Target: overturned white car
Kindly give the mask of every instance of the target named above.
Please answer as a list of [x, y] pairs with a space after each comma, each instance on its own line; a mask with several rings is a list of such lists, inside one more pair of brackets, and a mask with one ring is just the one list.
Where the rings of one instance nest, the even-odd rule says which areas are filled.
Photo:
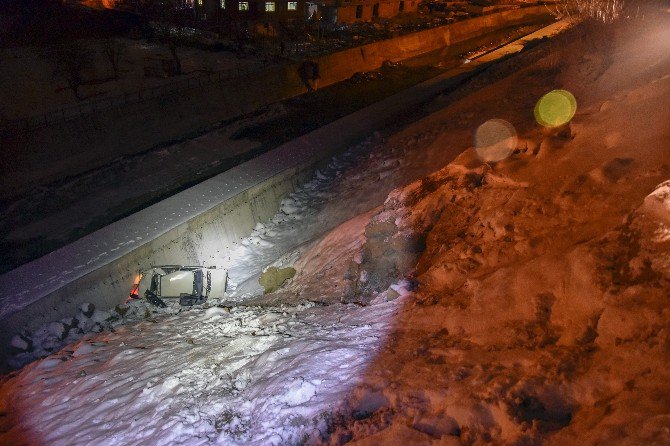
[[161, 265], [139, 272], [136, 282], [131, 290], [129, 297], [133, 299], [145, 298], [151, 303], [157, 306], [165, 307], [164, 298], [179, 298], [179, 303], [184, 306], [190, 306], [204, 303], [210, 297], [222, 298], [226, 290], [227, 270], [214, 267], [170, 265]]

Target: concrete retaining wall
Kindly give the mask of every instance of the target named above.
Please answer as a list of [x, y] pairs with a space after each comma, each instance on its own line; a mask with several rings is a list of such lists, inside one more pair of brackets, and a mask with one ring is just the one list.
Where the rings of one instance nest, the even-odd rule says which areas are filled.
[[[0, 192], [0, 198], [15, 195], [33, 185], [72, 176], [107, 163], [121, 156], [139, 153], [157, 145], [195, 135], [216, 123], [256, 110], [262, 106], [306, 92], [297, 74], [297, 63], [271, 67], [254, 76], [226, 81], [220, 84], [154, 99], [120, 109], [110, 109], [48, 127], [37, 129], [29, 134], [16, 135], [3, 139], [0, 160], [5, 170]], [[318, 58], [321, 77], [320, 86], [326, 86], [349, 78], [356, 72], [378, 69], [385, 60], [399, 61], [441, 48], [450, 44], [464, 41], [486, 32], [514, 25], [541, 21], [550, 17], [545, 7], [531, 7], [497, 13], [361, 46]]]
[[[228, 189], [226, 185], [246, 175], [246, 169], [201, 185], [188, 193], [180, 194], [82, 239], [83, 243], [74, 243], [20, 269], [25, 278], [40, 280], [38, 271], [49, 268], [48, 261], [58, 268], [70, 268], [80, 266], [83, 262], [68, 263], [61, 260], [74, 258], [89, 259], [110, 251], [101, 251], [115, 245], [111, 240], [118, 240], [139, 233], [150, 225], [158, 223], [175, 210], [187, 208], [198, 195], [207, 196], [208, 200], [219, 194], [223, 202], [208, 210], [197, 209], [194, 217], [166, 230], [166, 226], [152, 227], [151, 231], [167, 231], [114, 260], [110, 255], [95, 269], [81, 277], [75, 278], [24, 308], [1, 319], [2, 331], [0, 342], [7, 344], [7, 337], [24, 329], [34, 330], [43, 324], [76, 314], [76, 310], [83, 302], [91, 302], [100, 307], [109, 308], [123, 302], [138, 271], [157, 264], [219, 265], [227, 253], [249, 234], [257, 222], [267, 220], [277, 212], [279, 201], [311, 176], [321, 157], [312, 157], [301, 163], [232, 196], [231, 191], [237, 192], [237, 188]], [[3, 294], [11, 284], [2, 277], [1, 283]], [[16, 285], [30, 287], [29, 279]]]
[[529, 23], [533, 23], [549, 19], [551, 15], [545, 7], [532, 7], [530, 8], [509, 10], [458, 22], [449, 25], [400, 36], [395, 38], [368, 44], [321, 57], [317, 60], [320, 66], [322, 78], [319, 85], [326, 85], [349, 78], [355, 71], [370, 71], [378, 68], [386, 61], [399, 61], [430, 52], [452, 44], [463, 42], [474, 38], [504, 28]]
[[[350, 23], [368, 21], [374, 19], [374, 5], [378, 3], [379, 7], [378, 15], [381, 18], [390, 18], [396, 16], [399, 12], [415, 12], [418, 8], [419, 0], [404, 0], [402, 11], [400, 11], [400, 4], [402, 0], [392, 1], [364, 0], [350, 5], [342, 4], [336, 8], [337, 12], [336, 23]], [[360, 18], [356, 16], [356, 12], [359, 7], [361, 12]]]

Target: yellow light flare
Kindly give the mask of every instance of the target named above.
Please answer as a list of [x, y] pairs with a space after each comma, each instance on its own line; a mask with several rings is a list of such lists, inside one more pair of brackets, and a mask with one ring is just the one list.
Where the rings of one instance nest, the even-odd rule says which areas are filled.
[[557, 127], [569, 123], [575, 115], [577, 108], [577, 102], [574, 96], [569, 91], [560, 89], [551, 91], [540, 98], [535, 107], [534, 112], [535, 118], [539, 124], [545, 127]]

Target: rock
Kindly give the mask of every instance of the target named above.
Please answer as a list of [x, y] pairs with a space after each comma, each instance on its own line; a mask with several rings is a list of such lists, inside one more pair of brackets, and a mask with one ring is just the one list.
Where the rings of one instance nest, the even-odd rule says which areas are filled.
[[52, 322], [48, 324], [48, 330], [50, 334], [60, 340], [64, 340], [66, 338], [70, 328], [61, 322]]
[[61, 339], [55, 336], [49, 336], [42, 340], [41, 344], [41, 348], [46, 352], [50, 353], [56, 351], [62, 347], [63, 343]]
[[26, 334], [16, 334], [11, 338], [10, 343], [10, 350], [14, 355], [18, 354], [33, 351], [33, 343], [31, 338]]
[[118, 304], [114, 309], [114, 310], [120, 317], [124, 317], [128, 311], [129, 310], [129, 306], [125, 304]]
[[259, 279], [259, 283], [264, 289], [264, 293], [267, 294], [275, 291], [283, 286], [285, 282], [296, 275], [296, 271], [294, 268], [290, 267], [280, 269], [273, 266], [271, 266], [260, 275]]
[[398, 292], [391, 288], [390, 287], [387, 291], [386, 295], [387, 297], [387, 301], [391, 301], [394, 300], [400, 296], [400, 295]]
[[81, 305], [79, 309], [82, 314], [88, 318], [92, 317], [93, 314], [95, 310], [95, 305], [91, 303], [85, 303]]
[[92, 326], [93, 325], [93, 321], [89, 318], [82, 315], [80, 318], [76, 318], [78, 319], [78, 327], [84, 332], [88, 332]]
[[66, 327], [70, 328], [79, 326], [79, 320], [73, 317], [67, 317], [69, 318], [64, 318], [59, 322], [62, 322]]
[[392, 220], [383, 218], [379, 219], [373, 218], [365, 230], [366, 241], [362, 251], [362, 262], [360, 266], [361, 273], [357, 289], [359, 296], [381, 292], [410, 271], [415, 265], [419, 255], [425, 245], [417, 234], [401, 232]]

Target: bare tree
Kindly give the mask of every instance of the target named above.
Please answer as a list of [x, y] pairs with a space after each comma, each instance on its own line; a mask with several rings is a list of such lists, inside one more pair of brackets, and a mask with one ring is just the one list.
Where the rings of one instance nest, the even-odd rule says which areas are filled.
[[85, 72], [93, 66], [93, 56], [90, 50], [86, 46], [79, 42], [60, 45], [53, 49], [51, 53], [55, 76], [65, 81], [77, 100], [83, 99], [80, 93], [80, 88], [85, 81]]
[[165, 33], [161, 39], [167, 47], [172, 55], [174, 66], [173, 74], [177, 75], [182, 74], [182, 68], [181, 61], [179, 55], [177, 51], [178, 47], [182, 44], [182, 40], [183, 34], [179, 31], [174, 31]]
[[550, 7], [555, 14], [560, 17], [568, 17], [581, 20], [588, 19], [593, 19], [601, 21], [605, 23], [610, 23], [621, 17], [624, 9], [625, 0], [559, 0], [555, 5]]
[[112, 68], [114, 74], [114, 78], [118, 79], [120, 70], [120, 66], [121, 58], [126, 54], [127, 50], [127, 46], [124, 42], [119, 39], [105, 39], [102, 43], [102, 51], [105, 57], [110, 64]]
[[169, 50], [173, 60], [173, 74], [181, 74], [182, 70], [181, 61], [177, 49], [185, 43], [188, 28], [189, 10], [187, 2], [180, 0], [147, 0], [146, 7], [147, 15], [151, 18], [157, 39], [165, 45]]

